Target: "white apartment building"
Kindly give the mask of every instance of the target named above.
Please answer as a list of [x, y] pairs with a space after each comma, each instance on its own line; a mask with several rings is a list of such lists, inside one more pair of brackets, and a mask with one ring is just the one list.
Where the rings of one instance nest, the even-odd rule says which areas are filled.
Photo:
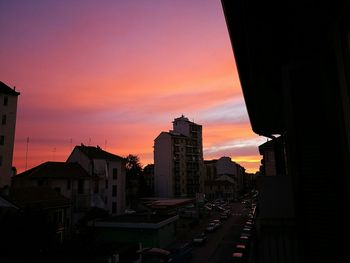
[[202, 126], [190, 121], [182, 115], [181, 117], [177, 118], [173, 121], [173, 129], [168, 132], [161, 132], [154, 142], [154, 171], [155, 195], [159, 197], [195, 197], [197, 193], [203, 193], [203, 173], [204, 165], [203, 161]]
[[11, 181], [11, 177], [13, 174], [13, 170], [12, 165], [14, 144], [15, 132], [16, 121], [17, 103], [18, 95], [21, 94], [0, 81], [0, 116], [1, 120], [0, 127], [0, 188], [5, 186], [9, 186]]
[[74, 162], [79, 163], [92, 178], [91, 197], [92, 206], [99, 207], [108, 210], [113, 215], [123, 214], [125, 211], [125, 160], [121, 157], [102, 150], [99, 146], [95, 147], [91, 146], [86, 146], [82, 144], [81, 146], [76, 146], [67, 160], [67, 162]]

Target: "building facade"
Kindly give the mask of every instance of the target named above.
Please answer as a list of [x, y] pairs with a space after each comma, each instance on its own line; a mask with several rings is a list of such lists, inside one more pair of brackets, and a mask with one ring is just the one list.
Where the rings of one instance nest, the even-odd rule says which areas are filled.
[[16, 91], [0, 81], [0, 115], [1, 119], [0, 130], [0, 188], [5, 186], [9, 186], [13, 172], [12, 164], [14, 144], [15, 132], [16, 121], [17, 105], [17, 100], [20, 93]]
[[233, 161], [232, 161], [230, 157], [222, 157], [218, 159], [208, 160], [204, 160], [205, 168], [205, 179], [204, 183], [205, 187], [205, 193], [207, 198], [212, 199], [218, 198], [231, 199], [237, 198], [243, 191], [245, 187], [244, 180], [246, 175], [244, 167]]
[[110, 214], [115, 215], [123, 214], [125, 211], [125, 159], [117, 155], [112, 154], [101, 149], [100, 147], [86, 146], [82, 144], [81, 146], [76, 146], [66, 161], [72, 163], [76, 162], [80, 164], [83, 168], [91, 177], [91, 203], [93, 207], [98, 207], [107, 210]]
[[63, 216], [74, 226], [84, 214], [87, 211], [92, 207], [91, 202], [91, 176], [77, 163], [55, 162], [46, 162], [12, 177], [11, 189], [13, 189], [17, 192], [22, 191], [30, 192], [26, 189], [33, 189], [33, 191], [43, 191], [40, 187], [50, 189], [58, 193], [70, 201], [71, 209]]
[[199, 193], [203, 193], [204, 188], [203, 179], [204, 164], [203, 160], [202, 131], [202, 126], [190, 121], [182, 115], [181, 117], [177, 118], [173, 121], [173, 130], [166, 132], [161, 132], [159, 136], [155, 139], [154, 146], [154, 165], [155, 195], [159, 197], [178, 197], [182, 196], [192, 197]]

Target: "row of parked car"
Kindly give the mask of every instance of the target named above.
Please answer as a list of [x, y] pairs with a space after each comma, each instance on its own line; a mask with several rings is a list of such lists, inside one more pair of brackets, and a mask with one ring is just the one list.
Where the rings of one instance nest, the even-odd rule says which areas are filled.
[[170, 249], [152, 248], [144, 248], [138, 251], [138, 253], [140, 256], [138, 263], [181, 263], [188, 262], [192, 258], [192, 254], [193, 246], [190, 242], [185, 242], [181, 243], [174, 244]]
[[255, 234], [255, 229], [256, 209], [256, 205], [253, 201], [252, 203], [250, 203], [249, 213], [243, 226], [239, 237], [234, 246], [232, 256], [232, 262], [239, 263], [248, 262], [249, 253], [251, 248], [252, 240]]

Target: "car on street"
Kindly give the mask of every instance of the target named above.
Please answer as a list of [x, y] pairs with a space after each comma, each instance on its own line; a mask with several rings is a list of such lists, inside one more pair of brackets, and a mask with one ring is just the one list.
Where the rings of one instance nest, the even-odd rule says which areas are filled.
[[246, 262], [245, 255], [243, 252], [234, 252], [232, 253], [231, 262], [234, 263], [241, 263]]
[[228, 219], [228, 217], [229, 217], [227, 213], [221, 213], [220, 215], [220, 219], [225, 219], [223, 220]]
[[205, 233], [201, 233], [197, 235], [193, 238], [193, 244], [196, 245], [200, 245], [204, 244], [207, 240], [207, 235], [206, 237]]
[[182, 263], [190, 261], [192, 257], [193, 251], [193, 245], [189, 242], [181, 242], [173, 245], [169, 248], [170, 254], [169, 256], [171, 260], [171, 263]]
[[212, 232], [216, 230], [217, 228], [215, 223], [209, 223], [207, 227], [206, 228], [207, 233], [208, 232]]
[[164, 263], [168, 262], [172, 262], [172, 260], [170, 257], [170, 251], [159, 248], [153, 247], [147, 247], [149, 248], [144, 248], [136, 252], [141, 256], [142, 262], [148, 263], [155, 262], [160, 262]]
[[220, 220], [219, 219], [215, 219], [215, 220], [210, 221], [216, 225], [216, 228], [220, 228], [222, 225]]

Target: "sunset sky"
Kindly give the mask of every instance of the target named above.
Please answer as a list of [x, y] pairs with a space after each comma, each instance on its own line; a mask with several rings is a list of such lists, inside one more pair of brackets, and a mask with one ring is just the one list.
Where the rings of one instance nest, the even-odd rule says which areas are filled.
[[20, 92], [18, 103], [14, 164], [19, 172], [25, 170], [26, 138], [29, 137], [27, 169], [46, 161], [65, 161], [75, 144], [98, 145], [110, 152], [123, 156], [129, 153], [139, 155], [143, 165], [153, 162], [153, 142], [160, 132], [171, 130], [173, 118], [183, 115], [203, 126], [204, 158], [209, 159], [229, 156], [252, 173], [258, 170], [260, 162], [257, 146], [267, 140], [251, 131], [220, 0], [128, 0], [92, 1], [88, 0], [70, 1], [38, 0], [34, 1], [0, 0], [0, 80]]

